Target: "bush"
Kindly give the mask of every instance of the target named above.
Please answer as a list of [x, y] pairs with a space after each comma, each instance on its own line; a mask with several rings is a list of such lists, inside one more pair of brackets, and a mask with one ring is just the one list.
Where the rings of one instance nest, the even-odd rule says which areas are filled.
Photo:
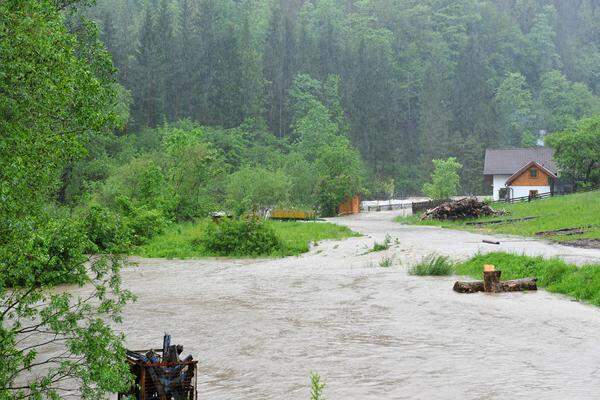
[[209, 251], [221, 256], [251, 256], [270, 255], [278, 252], [283, 251], [283, 245], [272, 228], [262, 221], [255, 219], [243, 220], [245, 219], [234, 219], [209, 224], [204, 235], [200, 240], [201, 244]]
[[105, 251], [107, 250], [115, 252], [124, 252], [130, 243], [130, 239], [131, 233], [122, 217], [118, 214], [98, 205], [92, 205], [83, 217], [83, 229], [91, 244], [86, 251], [90, 252]]
[[81, 230], [81, 226], [71, 219], [64, 218], [60, 219], [51, 219], [32, 222], [30, 227], [26, 224], [16, 226], [11, 235], [14, 240], [0, 248], [0, 291], [5, 287], [35, 287], [68, 283], [81, 283], [86, 277], [84, 262], [88, 259], [83, 253], [90, 244]]
[[291, 187], [290, 179], [282, 170], [271, 171], [261, 167], [244, 167], [231, 175], [226, 186], [226, 197], [231, 208], [235, 210], [237, 214], [243, 214], [244, 212], [261, 210], [281, 204], [285, 204], [288, 200]]
[[162, 211], [157, 209], [150, 209], [144, 206], [140, 207], [128, 207], [124, 218], [129, 232], [129, 242], [132, 244], [137, 246], [145, 243], [150, 239], [163, 232], [168, 223]]
[[409, 270], [409, 275], [428, 276], [438, 276], [451, 275], [454, 270], [453, 264], [449, 260], [448, 256], [439, 256], [434, 254], [430, 254], [422, 259], [421, 262], [413, 266]]

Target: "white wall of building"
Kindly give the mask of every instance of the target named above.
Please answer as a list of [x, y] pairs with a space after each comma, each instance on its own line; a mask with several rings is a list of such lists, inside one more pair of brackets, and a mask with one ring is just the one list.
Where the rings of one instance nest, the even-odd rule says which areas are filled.
[[505, 187], [505, 184], [507, 180], [511, 175], [493, 175], [493, 200], [496, 201], [500, 199], [499, 196], [499, 191], [500, 189]]
[[528, 196], [530, 190], [537, 190], [539, 195], [540, 194], [547, 193], [551, 191], [550, 186], [511, 186], [512, 190], [512, 196], [513, 198], [517, 197], [521, 197]]

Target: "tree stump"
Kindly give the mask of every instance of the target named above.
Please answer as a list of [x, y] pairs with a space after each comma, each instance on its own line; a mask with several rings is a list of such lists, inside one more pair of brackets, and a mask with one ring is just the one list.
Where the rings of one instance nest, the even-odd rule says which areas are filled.
[[453, 290], [460, 293], [468, 293], [483, 292], [492, 293], [531, 290], [537, 290], [537, 278], [527, 278], [505, 281], [500, 281], [501, 271], [495, 269], [495, 265], [484, 265], [483, 281], [469, 282], [456, 281], [454, 285]]

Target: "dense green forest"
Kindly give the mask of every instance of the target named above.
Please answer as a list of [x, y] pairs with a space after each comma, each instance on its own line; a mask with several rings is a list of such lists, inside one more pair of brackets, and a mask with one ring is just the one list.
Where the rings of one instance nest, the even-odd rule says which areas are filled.
[[539, 130], [550, 132], [566, 129], [576, 120], [600, 111], [600, 4], [593, 0], [383, 0], [379, 1], [329, 0], [98, 0], [96, 6], [87, 12], [101, 26], [101, 38], [112, 55], [120, 83], [126, 88], [121, 99], [132, 106], [127, 125], [119, 134], [135, 134], [184, 119], [210, 130], [219, 129], [223, 132], [238, 132], [248, 125], [293, 145], [298, 139], [299, 114], [304, 95], [314, 95], [329, 111], [329, 121], [310, 118], [314, 130], [329, 122], [359, 150], [367, 168], [371, 192], [378, 192], [379, 184], [394, 179], [396, 195], [417, 194], [433, 168], [432, 159], [455, 156], [462, 165], [461, 186], [464, 193], [483, 194], [482, 171], [484, 148], [534, 145]]

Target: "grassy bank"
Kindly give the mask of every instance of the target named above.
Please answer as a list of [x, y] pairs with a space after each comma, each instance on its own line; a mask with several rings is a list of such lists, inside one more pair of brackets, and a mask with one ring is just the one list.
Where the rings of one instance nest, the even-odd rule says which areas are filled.
[[564, 294], [578, 300], [587, 302], [600, 307], [600, 264], [586, 265], [578, 268], [559, 259], [545, 259], [541, 257], [530, 257], [498, 252], [482, 255], [478, 255], [466, 261], [455, 266], [455, 272], [460, 275], [467, 275], [480, 280], [482, 279], [483, 264], [492, 264], [502, 271], [502, 280], [515, 279], [529, 277], [537, 277], [539, 286], [551, 292]]
[[[186, 223], [174, 225], [166, 229], [164, 233], [153, 238], [147, 243], [134, 249], [133, 254], [144, 257], [161, 258], [195, 258], [215, 256], [202, 245], [202, 238], [210, 222], [206, 220], [193, 223]], [[283, 250], [270, 256], [282, 256], [297, 255], [309, 251], [308, 242], [329, 239], [341, 239], [359, 235], [347, 228], [330, 223], [314, 222], [268, 221], [267, 223], [274, 231], [283, 244]]]
[[570, 241], [578, 239], [600, 239], [600, 191], [581, 193], [522, 203], [512, 204], [494, 204], [495, 209], [504, 209], [510, 214], [502, 217], [488, 217], [477, 219], [477, 221], [486, 221], [511, 218], [536, 217], [532, 220], [499, 224], [493, 224], [478, 226], [466, 225], [466, 223], [474, 220], [450, 221], [428, 220], [421, 221], [418, 215], [396, 219], [401, 223], [425, 225], [430, 225], [488, 233], [499, 233], [526, 236], [536, 236], [536, 233], [568, 228], [586, 227], [584, 233], [572, 235], [557, 234], [543, 236], [547, 239], [557, 241]]

